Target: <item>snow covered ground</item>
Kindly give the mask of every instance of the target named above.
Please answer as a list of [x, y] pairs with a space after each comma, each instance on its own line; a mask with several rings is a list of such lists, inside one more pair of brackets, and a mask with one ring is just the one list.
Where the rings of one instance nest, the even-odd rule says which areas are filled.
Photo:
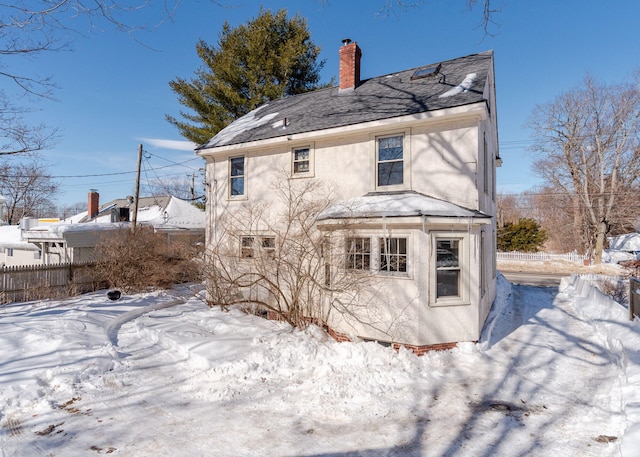
[[398, 353], [374, 343], [336, 343], [315, 328], [297, 332], [280, 323], [233, 311], [227, 313], [211, 308], [185, 290], [124, 297], [113, 303], [102, 292], [64, 300], [12, 304], [0, 307], [0, 455], [75, 457], [97, 455], [194, 457], [199, 456], [421, 456], [638, 456], [640, 445], [640, 320], [629, 321], [626, 308], [603, 297], [579, 278], [571, 277], [559, 289], [512, 285], [499, 276], [499, 294], [480, 344], [464, 343], [454, 350], [417, 357], [405, 350]]

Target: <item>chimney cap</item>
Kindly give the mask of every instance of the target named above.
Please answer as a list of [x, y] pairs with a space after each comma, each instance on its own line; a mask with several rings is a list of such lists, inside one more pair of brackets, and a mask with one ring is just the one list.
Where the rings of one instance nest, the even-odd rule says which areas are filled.
[[345, 46], [351, 43], [353, 41], [349, 38], [344, 38], [342, 41], [343, 45], [345, 45]]

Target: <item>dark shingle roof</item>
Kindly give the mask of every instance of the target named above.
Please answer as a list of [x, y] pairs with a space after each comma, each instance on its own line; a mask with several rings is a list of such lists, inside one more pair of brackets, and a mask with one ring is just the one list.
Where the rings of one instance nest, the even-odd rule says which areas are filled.
[[[364, 80], [353, 90], [341, 91], [336, 87], [301, 94], [272, 101], [235, 121], [198, 149], [202, 149], [274, 138], [289, 135], [345, 126], [465, 105], [484, 101], [483, 92], [487, 77], [492, 67], [493, 51], [486, 51], [481, 53]], [[421, 68], [439, 66], [439, 70], [435, 75], [412, 80], [414, 73]], [[282, 124], [286, 118], [286, 129]]]

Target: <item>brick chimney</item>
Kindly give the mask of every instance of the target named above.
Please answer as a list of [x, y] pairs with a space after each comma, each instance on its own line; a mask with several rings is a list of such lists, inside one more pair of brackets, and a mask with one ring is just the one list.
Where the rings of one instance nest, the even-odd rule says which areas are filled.
[[340, 62], [339, 89], [341, 91], [353, 89], [359, 85], [360, 81], [360, 64], [362, 53], [356, 42], [352, 42], [349, 38], [342, 40], [343, 45], [339, 51]]
[[88, 195], [88, 215], [90, 219], [98, 215], [99, 211], [99, 193], [95, 190], [91, 190]]

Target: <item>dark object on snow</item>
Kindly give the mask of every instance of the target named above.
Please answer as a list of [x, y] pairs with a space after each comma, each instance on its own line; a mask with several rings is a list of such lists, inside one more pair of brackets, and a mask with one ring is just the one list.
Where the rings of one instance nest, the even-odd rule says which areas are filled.
[[110, 300], [116, 300], [120, 299], [121, 295], [121, 292], [118, 290], [108, 291], [107, 295]]

